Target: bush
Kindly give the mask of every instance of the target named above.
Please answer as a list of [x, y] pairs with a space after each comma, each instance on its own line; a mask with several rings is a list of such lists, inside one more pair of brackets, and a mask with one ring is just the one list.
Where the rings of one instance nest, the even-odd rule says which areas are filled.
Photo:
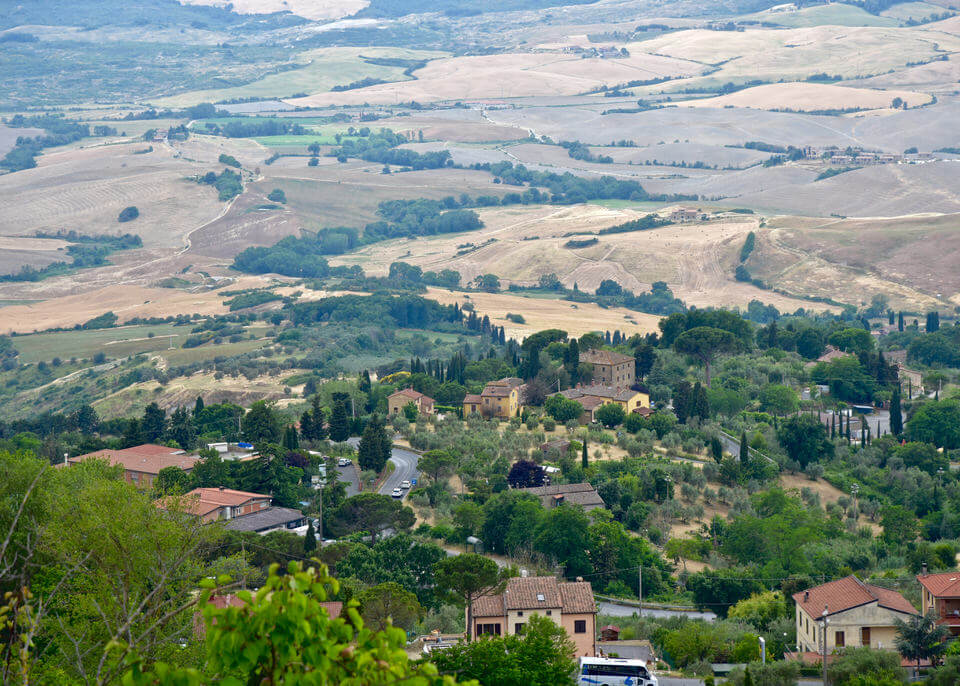
[[224, 164], [237, 168], [241, 168], [241, 163], [234, 157], [230, 155], [224, 154], [219, 155], [219, 163]]
[[138, 208], [134, 206], [130, 206], [123, 209], [120, 213], [118, 217], [118, 222], [123, 223], [134, 220], [139, 217], [139, 212]]
[[544, 417], [542, 420], [542, 426], [544, 431], [551, 432], [556, 429], [556, 421], [551, 417]]
[[269, 193], [267, 197], [269, 201], [275, 202], [286, 203], [287, 201], [284, 190], [275, 188]]

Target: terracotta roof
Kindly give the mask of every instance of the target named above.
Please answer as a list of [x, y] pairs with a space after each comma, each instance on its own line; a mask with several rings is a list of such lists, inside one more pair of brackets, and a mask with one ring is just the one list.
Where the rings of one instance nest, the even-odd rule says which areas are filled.
[[251, 500], [267, 499], [268, 500], [272, 499], [271, 495], [240, 491], [220, 487], [222, 488], [197, 488], [187, 493], [186, 497], [197, 497], [201, 503], [208, 503], [218, 506], [239, 506]]
[[554, 577], [515, 577], [509, 580], [503, 594], [482, 596], [473, 602], [472, 613], [474, 617], [501, 617], [514, 610], [559, 609], [565, 613], [594, 613], [596, 608], [590, 582], [560, 582]]
[[825, 352], [815, 361], [820, 362], [828, 362], [836, 359], [850, 356], [850, 353], [845, 352], [828, 345]]
[[825, 608], [830, 615], [875, 602], [881, 607], [908, 614], [918, 614], [915, 608], [898, 592], [865, 583], [853, 575], [818, 586], [794, 594], [793, 599], [807, 614], [815, 618], [821, 616]]
[[918, 582], [927, 590], [936, 597], [960, 597], [960, 572], [947, 572], [941, 573], [922, 575], [917, 576]]
[[594, 349], [580, 353], [580, 361], [593, 364], [610, 365], [621, 364], [634, 361], [634, 357], [620, 353], [599, 349]]
[[480, 395], [472, 394], [468, 394], [464, 396], [463, 403], [466, 404], [479, 404], [482, 402], [482, 398]]
[[517, 489], [525, 493], [529, 493], [539, 498], [543, 507], [553, 507], [557, 496], [562, 496], [563, 502], [580, 506], [587, 510], [603, 507], [605, 503], [593, 486], [586, 482], [572, 484], [561, 484], [537, 487]]
[[624, 402], [631, 400], [640, 393], [629, 388], [617, 387], [596, 384], [592, 385], [584, 386], [563, 390], [560, 394], [569, 399], [580, 400], [580, 398], [591, 397], [602, 398], [606, 400], [618, 400]]
[[592, 613], [596, 612], [596, 606], [590, 582], [569, 582], [560, 584], [560, 589], [562, 600], [562, 609], [564, 613]]
[[119, 450], [111, 450], [107, 449], [71, 458], [67, 462], [78, 463], [88, 459], [105, 459], [112, 465], [121, 465], [125, 470], [157, 475], [162, 468], [173, 466], [189, 471], [199, 459], [195, 456], [187, 454], [183, 450], [152, 444], [146, 444]]
[[510, 386], [502, 385], [488, 384], [483, 390], [481, 394], [482, 397], [508, 397], [514, 392], [514, 387]]
[[411, 398], [412, 400], [423, 399], [431, 403], [434, 402], [432, 398], [410, 388], [399, 390], [390, 395], [389, 398], [401, 395]]

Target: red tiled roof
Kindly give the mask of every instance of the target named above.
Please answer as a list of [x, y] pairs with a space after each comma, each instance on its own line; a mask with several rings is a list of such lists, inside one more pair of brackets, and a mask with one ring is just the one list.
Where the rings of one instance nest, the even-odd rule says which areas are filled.
[[960, 572], [946, 572], [941, 573], [922, 575], [917, 576], [918, 582], [935, 597], [960, 597]]
[[596, 608], [590, 582], [560, 582], [554, 577], [513, 577], [508, 582], [503, 594], [482, 596], [473, 602], [472, 613], [474, 617], [496, 617], [506, 615], [507, 611], [515, 610], [560, 609], [565, 613], [594, 613]]
[[410, 388], [406, 388], [395, 392], [388, 397], [392, 398], [401, 395], [410, 398], [413, 400], [422, 399], [431, 403], [435, 402], [432, 398]]
[[592, 613], [596, 612], [596, 606], [590, 582], [569, 582], [560, 584], [560, 589], [562, 600], [562, 609], [564, 613]]
[[479, 404], [482, 402], [482, 398], [480, 395], [472, 394], [466, 394], [463, 400], [463, 404]]
[[481, 394], [482, 397], [509, 397], [512, 393], [515, 387], [498, 385], [488, 384], [483, 390]]
[[842, 579], [817, 586], [794, 594], [793, 599], [807, 614], [815, 618], [821, 616], [826, 608], [828, 616], [856, 607], [876, 602], [882, 607], [907, 614], [918, 614], [915, 608], [898, 592], [864, 583], [852, 575]]
[[268, 494], [261, 494], [224, 488], [196, 488], [186, 494], [186, 497], [197, 497], [201, 503], [209, 503], [216, 506], [239, 506], [251, 500], [265, 499], [270, 500], [271, 496]]
[[163, 446], [151, 444], [146, 444], [119, 450], [102, 450], [68, 459], [69, 463], [78, 463], [88, 459], [104, 459], [114, 466], [121, 465], [125, 470], [156, 475], [163, 468], [173, 466], [189, 471], [199, 459], [195, 456], [186, 454], [185, 451]]
[[593, 349], [581, 353], [579, 358], [581, 362], [595, 364], [608, 365], [621, 364], [634, 361], [634, 357], [617, 352], [598, 349]]

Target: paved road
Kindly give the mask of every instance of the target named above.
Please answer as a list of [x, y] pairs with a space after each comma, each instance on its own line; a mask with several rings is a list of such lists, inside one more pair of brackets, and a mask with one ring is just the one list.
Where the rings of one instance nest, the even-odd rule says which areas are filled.
[[[395, 466], [394, 471], [384, 481], [378, 492], [384, 495], [391, 495], [393, 489], [399, 487], [403, 480], [412, 481], [419, 478], [419, 472], [417, 468], [419, 455], [410, 451], [398, 448], [393, 448], [390, 460]], [[358, 447], [360, 438], [353, 437], [347, 440], [355, 449]], [[404, 500], [410, 492], [404, 491]]]
[[[714, 621], [718, 618], [713, 612], [685, 611], [643, 607], [643, 616], [663, 618], [668, 617], [687, 617], [691, 619], [702, 619], [708, 621]], [[629, 617], [639, 612], [639, 608], [627, 605], [622, 605], [605, 601], [598, 602], [600, 614], [619, 617]]]
[[[419, 455], [410, 451], [394, 448], [390, 460], [395, 465], [395, 469], [384, 481], [378, 492], [385, 495], [390, 495], [394, 488], [398, 488], [403, 480], [412, 481], [419, 478], [418, 463]], [[404, 491], [404, 499], [409, 494], [409, 490]]]
[[[334, 471], [337, 475], [336, 480], [343, 481], [346, 485], [346, 496], [349, 497], [356, 495], [360, 492], [359, 475], [354, 463], [345, 467], [334, 466]], [[323, 455], [319, 451], [309, 451], [314, 455]]]

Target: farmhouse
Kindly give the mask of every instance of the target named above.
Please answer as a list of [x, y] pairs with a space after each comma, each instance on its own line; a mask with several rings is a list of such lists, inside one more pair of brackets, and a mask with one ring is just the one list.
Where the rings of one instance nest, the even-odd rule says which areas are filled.
[[584, 412], [580, 418], [580, 423], [588, 423], [594, 421], [596, 410], [604, 404], [613, 403], [621, 406], [626, 414], [638, 412], [645, 408], [650, 408], [650, 400], [649, 393], [645, 390], [635, 390], [628, 388], [596, 384], [584, 386], [579, 385], [574, 388], [565, 390], [559, 393], [567, 399], [575, 400], [583, 406]]
[[[826, 640], [826, 653], [832, 653], [836, 648], [851, 647], [893, 648], [896, 633], [894, 619], [906, 619], [919, 613], [899, 592], [864, 583], [852, 575], [842, 579], [817, 586], [794, 594], [797, 638], [797, 645], [802, 653], [820, 653], [823, 649], [822, 641]], [[825, 618], [826, 622], [825, 637], [823, 623]]]
[[635, 383], [635, 362], [632, 356], [605, 350], [596, 349], [586, 351], [580, 354], [580, 361], [591, 364], [593, 368], [593, 382], [607, 386], [630, 387]]
[[582, 482], [583, 483], [551, 485], [519, 489], [518, 490], [539, 497], [542, 506], [546, 509], [557, 507], [564, 504], [576, 505], [581, 507], [588, 512], [594, 509], [605, 507], [605, 503], [596, 490], [590, 483]]
[[516, 577], [509, 580], [503, 593], [496, 595], [487, 595], [476, 598], [471, 607], [472, 634], [478, 636], [486, 634], [499, 635], [521, 634], [525, 624], [532, 615], [544, 616], [565, 629], [575, 646], [575, 656], [580, 657], [595, 656], [595, 625], [596, 607], [590, 583], [582, 581], [570, 582], [560, 582], [554, 577]]
[[255, 532], [262, 535], [276, 530], [295, 529], [304, 526], [307, 522], [306, 518], [300, 510], [282, 507], [271, 507], [230, 520], [226, 525], [227, 530]]
[[509, 419], [518, 415], [523, 405], [526, 386], [521, 379], [514, 377], [509, 377], [487, 384], [480, 395], [470, 394], [464, 397], [463, 406], [464, 415], [478, 413], [487, 418]]
[[391, 416], [397, 415], [408, 403], [413, 403], [420, 414], [433, 414], [434, 410], [434, 399], [427, 396], [412, 389], [401, 389], [387, 397], [388, 409], [388, 414]]
[[678, 223], [685, 223], [697, 221], [703, 221], [707, 219], [707, 214], [698, 209], [682, 208], [678, 208], [672, 212], [669, 216], [670, 221]]
[[142, 489], [150, 488], [153, 482], [161, 470], [167, 467], [177, 467], [186, 472], [190, 471], [198, 460], [197, 456], [188, 454], [182, 450], [154, 444], [145, 444], [120, 450], [106, 449], [67, 459], [68, 464], [77, 464], [89, 459], [105, 460], [112, 466], [122, 466], [125, 480]]

